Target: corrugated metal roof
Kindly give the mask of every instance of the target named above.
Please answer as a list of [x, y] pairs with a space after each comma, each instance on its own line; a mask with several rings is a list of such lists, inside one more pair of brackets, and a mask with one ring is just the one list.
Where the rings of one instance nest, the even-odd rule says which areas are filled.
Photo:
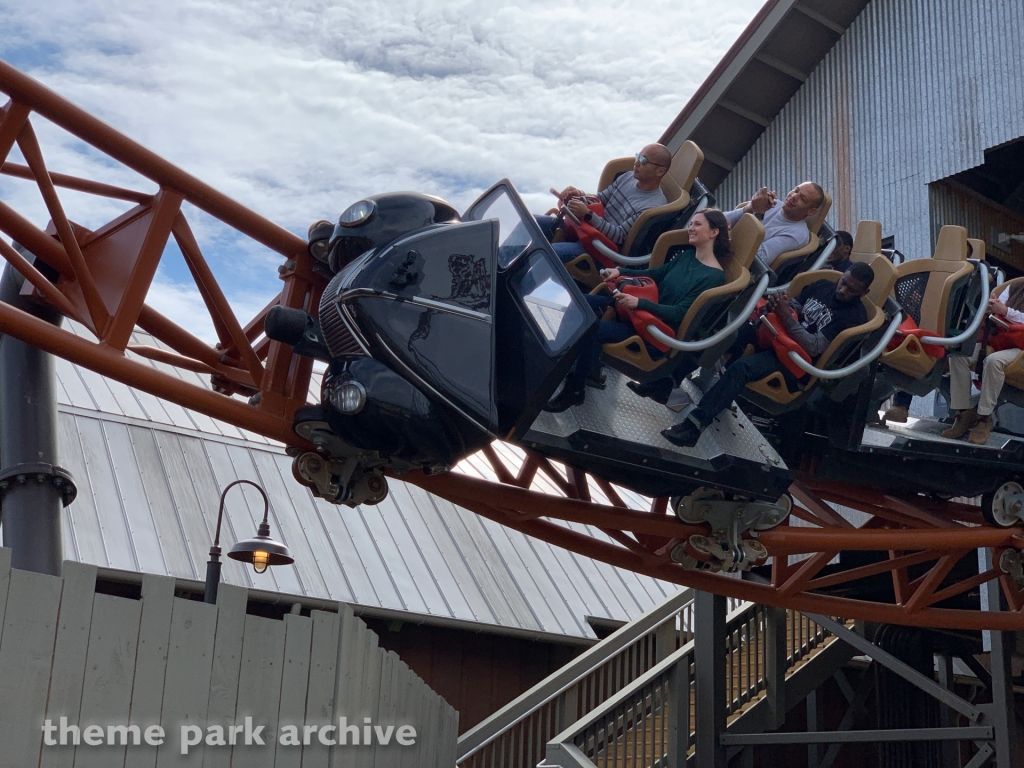
[[[241, 477], [260, 483], [270, 498], [272, 533], [291, 548], [296, 564], [268, 569], [262, 576], [226, 558], [222, 577], [226, 583], [301, 596], [339, 600], [363, 607], [443, 620], [472, 622], [512, 631], [575, 638], [595, 638], [586, 616], [627, 622], [675, 590], [677, 586], [623, 571], [526, 537], [400, 481], [390, 481], [391, 495], [378, 506], [339, 507], [317, 499], [291, 476], [291, 460], [279, 444], [166, 402], [59, 359], [57, 366], [61, 463], [74, 474], [80, 493], [65, 515], [66, 558], [108, 567], [203, 580], [221, 488]], [[226, 505], [222, 545], [225, 551], [237, 540], [254, 535], [263, 506], [254, 488], [231, 490]], [[479, 476], [493, 476], [484, 458], [472, 457], [458, 469]], [[203, 376], [150, 363], [203, 385]], [[558, 493], [551, 481], [540, 475], [534, 486]], [[644, 499], [622, 490], [626, 502], [642, 508]], [[570, 523], [569, 527], [603, 539], [601, 531]], [[132, 343], [157, 344], [153, 338], [137, 332]], [[497, 446], [508, 458], [515, 458], [517, 448]]]

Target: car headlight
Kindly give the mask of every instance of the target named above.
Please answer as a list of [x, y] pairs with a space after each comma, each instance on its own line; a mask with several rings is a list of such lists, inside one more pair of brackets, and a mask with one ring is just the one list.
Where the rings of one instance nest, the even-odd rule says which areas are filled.
[[369, 221], [372, 217], [376, 209], [375, 204], [369, 200], [361, 200], [351, 205], [343, 212], [339, 218], [339, 225], [343, 227], [353, 227], [362, 225]]
[[347, 415], [353, 415], [359, 413], [365, 405], [366, 399], [365, 389], [361, 383], [351, 380], [342, 383], [333, 390], [330, 396], [332, 406], [339, 411]]

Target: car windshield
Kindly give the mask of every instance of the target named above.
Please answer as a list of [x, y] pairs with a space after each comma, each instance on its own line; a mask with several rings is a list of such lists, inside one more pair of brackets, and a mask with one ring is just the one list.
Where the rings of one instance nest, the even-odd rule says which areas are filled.
[[532, 242], [531, 233], [505, 188], [499, 187], [473, 207], [468, 215], [473, 220], [496, 220], [499, 224], [498, 247], [498, 263], [500, 268], [506, 268], [528, 249]]

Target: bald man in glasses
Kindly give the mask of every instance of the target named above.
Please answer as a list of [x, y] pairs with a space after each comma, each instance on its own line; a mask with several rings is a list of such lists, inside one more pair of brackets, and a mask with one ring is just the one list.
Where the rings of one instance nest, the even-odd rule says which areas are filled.
[[[672, 153], [662, 144], [648, 144], [636, 155], [632, 174], [623, 173], [610, 185], [595, 196], [604, 204], [604, 215], [600, 216], [590, 211], [580, 199], [588, 194], [573, 186], [566, 187], [559, 195], [559, 200], [577, 217], [588, 222], [617, 245], [623, 244], [633, 224], [645, 210], [668, 203], [660, 188], [661, 181], [672, 163]], [[563, 263], [568, 263], [586, 251], [579, 242], [559, 242], [552, 245]], [[535, 216], [548, 239], [552, 236], [554, 218], [550, 216]]]

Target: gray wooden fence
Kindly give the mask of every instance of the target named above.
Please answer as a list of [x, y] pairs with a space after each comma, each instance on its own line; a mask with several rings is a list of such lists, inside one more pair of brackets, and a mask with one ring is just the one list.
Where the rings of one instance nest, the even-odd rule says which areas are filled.
[[[0, 768], [113, 768], [163, 768], [170, 766], [330, 768], [455, 766], [458, 714], [393, 654], [378, 647], [377, 637], [342, 603], [336, 612], [313, 610], [310, 617], [288, 613], [282, 621], [246, 614], [248, 589], [221, 584], [217, 606], [175, 596], [174, 578], [144, 575], [141, 600], [96, 593], [96, 567], [66, 561], [63, 578], [10, 569], [10, 550], [0, 548]], [[337, 739], [340, 717], [348, 727], [345, 746], [322, 744]], [[218, 726], [228, 740], [237, 725], [236, 744], [219, 744]], [[245, 718], [264, 744], [251, 735], [246, 745]], [[287, 745], [290, 725], [301, 744]], [[65, 745], [61, 745], [61, 717], [66, 718]], [[371, 725], [372, 745], [364, 743], [366, 725]], [[183, 754], [183, 742], [200, 742]], [[44, 734], [45, 721], [57, 727]]]

